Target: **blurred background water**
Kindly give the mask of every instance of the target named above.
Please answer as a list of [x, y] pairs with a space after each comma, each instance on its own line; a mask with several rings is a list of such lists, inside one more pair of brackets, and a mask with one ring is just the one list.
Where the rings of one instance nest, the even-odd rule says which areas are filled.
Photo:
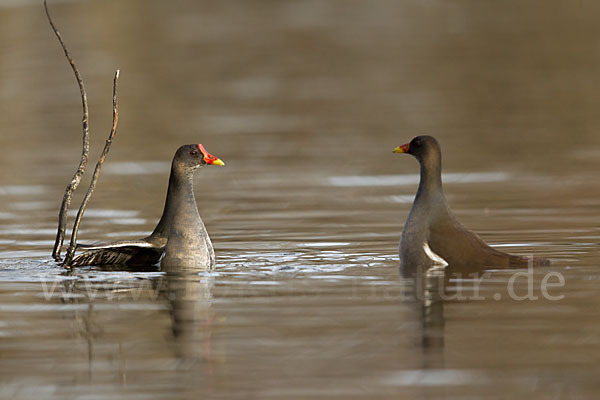
[[[227, 163], [226, 168], [204, 168], [197, 173], [195, 194], [218, 257], [216, 272], [190, 276], [145, 272], [83, 269], [67, 274], [50, 260], [60, 199], [80, 157], [81, 107], [77, 85], [45, 18], [41, 1], [5, 0], [0, 3], [0, 388], [2, 398], [288, 398], [510, 398], [551, 399], [595, 398], [599, 389], [600, 333], [599, 318], [600, 160], [600, 79], [600, 3], [589, 0], [563, 1], [321, 0], [181, 1], [133, 0], [50, 1], [50, 9], [82, 73], [88, 90], [93, 161], [110, 130], [112, 75], [121, 68], [119, 131], [80, 230], [81, 242], [144, 236], [152, 230], [162, 212], [170, 160], [179, 144], [200, 143]], [[554, 266], [531, 273], [536, 301], [509, 299], [506, 286], [515, 271], [490, 271], [479, 287], [484, 300], [439, 299], [423, 311], [406, 300], [403, 280], [398, 276], [397, 243], [418, 182], [418, 165], [413, 158], [391, 154], [393, 148], [419, 134], [435, 135], [443, 146], [446, 195], [458, 218], [489, 242], [509, 252], [553, 258]], [[541, 295], [541, 282], [550, 271], [563, 275], [566, 283], [549, 291], [563, 300], [551, 301]], [[450, 284], [470, 286], [471, 278], [458, 277]], [[519, 278], [516, 292], [527, 293], [527, 282]]]

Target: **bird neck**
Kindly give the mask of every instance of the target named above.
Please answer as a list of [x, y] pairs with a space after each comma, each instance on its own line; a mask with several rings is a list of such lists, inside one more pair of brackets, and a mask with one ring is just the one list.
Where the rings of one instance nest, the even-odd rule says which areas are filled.
[[167, 238], [169, 234], [169, 228], [174, 224], [176, 224], [180, 217], [191, 219], [195, 216], [199, 216], [193, 189], [193, 171], [185, 170], [173, 164], [171, 170], [167, 194], [164, 209], [161, 218], [150, 237], [158, 237]]
[[439, 157], [431, 157], [420, 160], [420, 181], [417, 193], [417, 197], [422, 196], [430, 197], [436, 195], [443, 194], [441, 174], [441, 156]]

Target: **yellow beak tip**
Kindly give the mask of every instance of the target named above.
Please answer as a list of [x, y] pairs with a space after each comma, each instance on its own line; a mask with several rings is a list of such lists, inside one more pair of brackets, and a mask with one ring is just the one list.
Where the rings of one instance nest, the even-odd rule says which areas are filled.
[[218, 159], [214, 161], [213, 160], [212, 165], [225, 166], [225, 164], [222, 160]]
[[403, 153], [405, 152], [404, 149], [403, 149], [399, 146], [395, 148], [393, 152], [396, 153]]

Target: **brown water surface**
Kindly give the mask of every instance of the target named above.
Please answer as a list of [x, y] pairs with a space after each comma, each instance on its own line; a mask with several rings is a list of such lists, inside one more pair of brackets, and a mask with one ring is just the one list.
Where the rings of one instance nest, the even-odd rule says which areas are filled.
[[[59, 202], [76, 165], [80, 144], [80, 107], [77, 86], [37, 2], [13, 0], [0, 5], [0, 397], [17, 399], [176, 398], [271, 399], [464, 398], [591, 399], [600, 391], [600, 276], [598, 251], [600, 239], [600, 78], [600, 4], [592, 1], [497, 2], [428, 0], [200, 1], [51, 1], [51, 9], [87, 83], [91, 111], [92, 158], [96, 157], [110, 128], [112, 73], [121, 68], [119, 131], [80, 231], [80, 240], [90, 242], [140, 237], [153, 230], [162, 210], [171, 156], [180, 144], [200, 142], [228, 165], [224, 168], [208, 167], [197, 172], [195, 195], [218, 257], [216, 271], [191, 275], [88, 269], [67, 273], [50, 260]], [[411, 157], [392, 154], [392, 149], [421, 133], [436, 135], [444, 150], [445, 192], [458, 218], [493, 245], [512, 253], [552, 258], [552, 267], [534, 270], [487, 271], [476, 290], [472, 276], [451, 277], [447, 291], [437, 291], [435, 274], [425, 280], [426, 297], [414, 303], [410, 285], [398, 275], [397, 244], [418, 183], [418, 164]]]

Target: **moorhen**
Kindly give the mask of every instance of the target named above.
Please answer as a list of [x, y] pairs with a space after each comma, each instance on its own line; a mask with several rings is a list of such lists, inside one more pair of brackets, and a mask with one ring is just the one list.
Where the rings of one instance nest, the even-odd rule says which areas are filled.
[[215, 259], [213, 247], [197, 208], [193, 188], [193, 175], [195, 170], [204, 165], [224, 165], [223, 161], [209, 154], [201, 144], [188, 144], [180, 147], [175, 154], [172, 163], [164, 211], [155, 229], [148, 237], [137, 240], [130, 240], [94, 245], [78, 245], [77, 249], [86, 250], [70, 263], [71, 267], [84, 266], [108, 265], [149, 266], [161, 262], [161, 266], [205, 268], [210, 269], [214, 266]]
[[[395, 148], [393, 153], [405, 153], [413, 155], [420, 162], [420, 183], [410, 212], [403, 229], [399, 249], [399, 255], [402, 266], [415, 265], [425, 265], [450, 266], [456, 268], [505, 268], [525, 266], [532, 259], [501, 252], [487, 245], [479, 236], [462, 225], [453, 214], [449, 207], [442, 188], [441, 167], [441, 149], [437, 140], [430, 136], [417, 136], [409, 143]], [[549, 260], [540, 258], [533, 258], [533, 265], [549, 265]]]

